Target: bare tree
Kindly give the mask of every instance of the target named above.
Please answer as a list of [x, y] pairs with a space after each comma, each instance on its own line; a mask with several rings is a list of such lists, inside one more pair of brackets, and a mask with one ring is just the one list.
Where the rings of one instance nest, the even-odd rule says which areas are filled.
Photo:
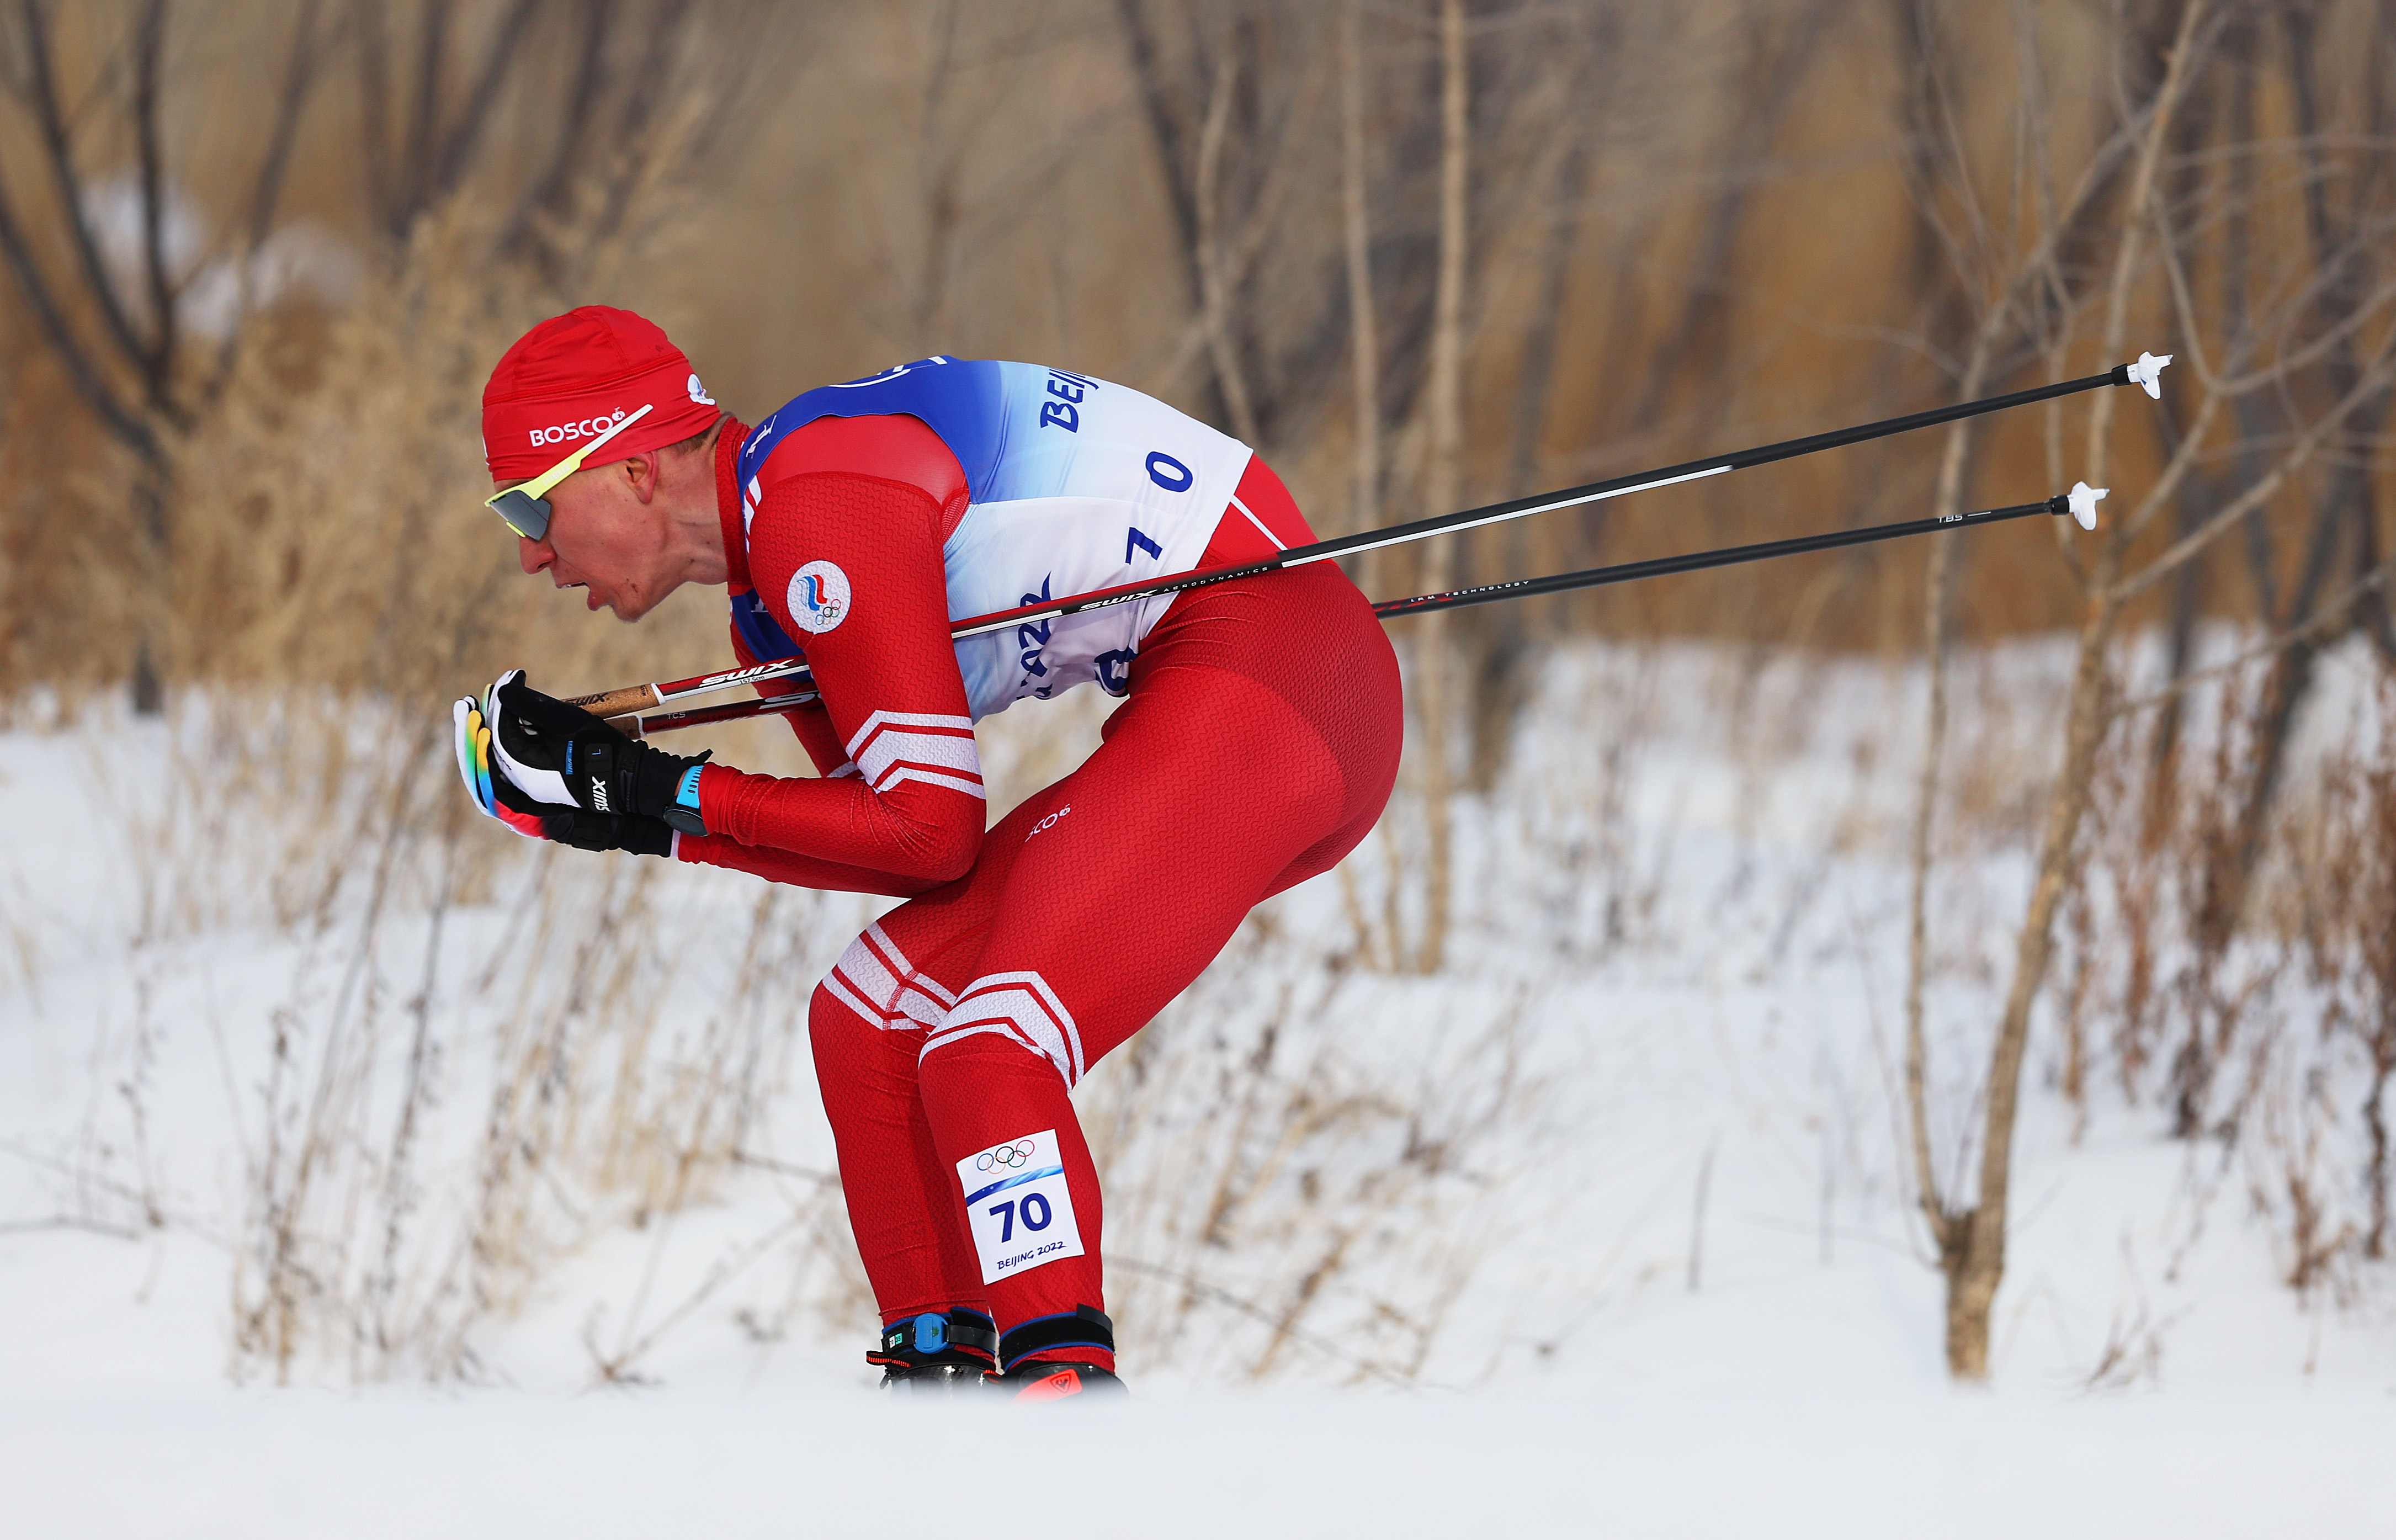
[[[118, 36], [100, 45], [88, 106], [72, 106], [61, 58], [59, 20], [45, 0], [21, 0], [0, 43], [14, 130], [33, 139], [48, 178], [47, 195], [0, 186], [0, 247], [42, 337], [89, 411], [137, 465], [131, 489], [135, 550], [129, 576], [153, 593], [163, 585], [170, 538], [168, 440], [223, 379], [224, 359], [212, 376], [193, 380], [186, 367], [179, 322], [181, 288], [192, 274], [188, 256], [170, 249], [171, 201], [177, 194], [165, 147], [170, 9], [169, 0], [141, 0], [118, 17], [80, 16], [87, 31], [104, 32], [110, 20], [122, 23]], [[246, 181], [247, 257], [254, 258], [272, 226], [316, 66], [320, 7], [311, 0], [292, 15], [267, 139]], [[94, 136], [95, 119], [122, 135], [131, 146], [130, 206], [96, 189], [78, 141]], [[161, 705], [159, 632], [145, 623], [133, 642], [132, 689], [136, 710], [154, 713]], [[129, 224], [135, 238], [132, 260], [109, 259], [110, 223]], [[44, 230], [62, 233], [64, 251], [38, 239]]]
[[1632, 421], [1634, 428], [1652, 429], [1664, 414], [1672, 387], [1692, 378], [1708, 382], [1696, 395], [1700, 404], [1717, 402], [1721, 393], [1710, 387], [1728, 365], [1730, 307], [1724, 302], [1737, 281], [1736, 258], [1774, 147], [1807, 80], [1816, 53], [1831, 34], [1840, 0], [1801, 0], [1800, 4], [1745, 7], [1745, 52], [1725, 92], [1730, 115], [1716, 178], [1687, 271], [1679, 313], [1655, 345]]
[[[2376, 588], [2363, 590], [2337, 612], [2335, 627], [2297, 629], [2315, 615], [2338, 573], [2369, 572], [2380, 563], [2379, 517], [2368, 445], [2387, 426], [2392, 395], [2384, 388], [2365, 392], [2355, 405], [2316, 485], [2292, 581], [2283, 590], [2272, 568], [2279, 553], [2269, 540], [2250, 541], [2247, 550], [2269, 630], [2292, 633], [2274, 661], [2256, 707], [2252, 764], [2233, 830], [2208, 870], [2201, 941], [2217, 951], [2243, 915], [2285, 767], [2290, 736], [2311, 688], [2320, 654], [2357, 624], [2396, 662], [2396, 639]], [[2353, 392], [2365, 366], [2354, 333], [2341, 325], [2390, 276], [2389, 238], [2396, 229], [2396, 184], [2386, 153], [2360, 155], [2333, 164], [2323, 100], [2332, 69], [2318, 11], [2302, 6], [2274, 8], [2283, 33], [2282, 51], [2304, 217], [2305, 255], [2319, 276], [2301, 313], [2287, 318], [2308, 334], [2327, 334], [2327, 345], [2311, 371], [2330, 400]], [[2365, 35], [2373, 55], [2362, 72], [2362, 110], [2350, 131], [2360, 141], [2385, 143], [2396, 131], [2396, 92], [2388, 76], [2396, 66], [2396, 8], [2382, 4]], [[2259, 440], [2285, 425], [2271, 421], [2259, 393], [2243, 397], [2256, 419], [2247, 438]], [[2231, 217], [2247, 221], [2250, 211], [2236, 207]]]
[[[473, 185], [498, 197], [494, 258], [540, 259], [541, 221], [584, 186], [618, 211], [654, 145], [700, 148], [743, 100], [751, 48], [708, 63], [711, 110], [678, 136], [659, 133], [667, 104], [686, 99], [687, 45], [705, 23], [739, 18], [749, 7], [731, 0], [500, 0], [482, 6], [446, 0], [313, 0], [207, 19], [171, 0], [60, 8], [47, 0], [19, 0], [0, 28], [0, 140], [23, 146], [0, 165], [40, 166], [44, 186], [0, 181], [0, 250], [41, 339], [89, 413], [128, 459], [129, 538], [111, 545], [129, 591], [160, 594], [174, 570], [174, 444], [218, 398], [247, 326], [273, 299], [262, 261], [304, 159], [316, 183], [349, 187], [363, 206], [367, 256], [394, 260], [418, 224]], [[136, 710], [159, 710], [167, 661], [154, 607], [138, 604], [128, 667]], [[333, 133], [318, 86], [344, 58], [357, 73], [353, 140]], [[220, 134], [245, 146], [237, 158], [190, 143], [174, 124], [221, 120]], [[524, 155], [490, 153], [502, 134], [539, 145]], [[248, 77], [257, 55], [273, 61], [262, 91]], [[201, 291], [231, 273], [232, 303]], [[352, 212], [325, 205], [321, 216], [344, 224]]]
[[[1463, 0], [1438, 0], [1442, 126], [1439, 191], [1439, 256], [1426, 408], [1427, 470], [1423, 482], [1426, 516], [1458, 507], [1464, 470], [1463, 376], [1466, 342], [1465, 303], [1469, 267], [1468, 181], [1471, 153], [1468, 33]], [[1425, 922], [1414, 964], [1420, 973], [1437, 972], [1444, 962], [1453, 892], [1451, 854], [1454, 735], [1453, 667], [1444, 613], [1424, 616], [1411, 637], [1428, 843]], [[1424, 588], [1435, 591], [1450, 587], [1456, 568], [1453, 541], [1431, 541], [1420, 566]]]
[[1177, 6], [1159, 0], [1115, 0], [1137, 98], [1157, 145], [1159, 167], [1178, 235], [1191, 317], [1184, 353], [1205, 360], [1201, 413], [1248, 443], [1268, 447], [1285, 444], [1309, 423], [1342, 360], [1339, 290], [1345, 257], [1317, 217], [1338, 176], [1338, 128], [1324, 118], [1338, 51], [1315, 12], [1244, 0]]
[[[1956, 388], [1964, 398], [1979, 395], [2004, 359], [2034, 358], [2085, 299], [2058, 263], [2058, 253], [2082, 240], [2107, 207], [2115, 173], [2136, 141], [2126, 126], [2109, 137], [2089, 159], [2062, 207], [2043, 210], [2047, 222], [2033, 233], [2002, 228], [1983, 203], [1951, 91], [1950, 58], [1936, 12], [1927, 6], [1899, 9], [1898, 21], [1913, 73], [1908, 98], [1909, 182], [1931, 244], [1951, 269], [1962, 305], [1976, 312]], [[2008, 1086], [1999, 1124], [1999, 1076], [2018, 1081], [2019, 1045], [2001, 1029], [1992, 1056], [1978, 1193], [1963, 1207], [1942, 1189], [1933, 1152], [1923, 990], [1929, 975], [1928, 896], [1937, 809], [1949, 726], [1949, 648], [1959, 551], [1952, 536], [1934, 537], [1926, 564], [1923, 648], [1928, 673], [1924, 752], [1912, 829], [1905, 1025], [1905, 1086], [1916, 1198], [1936, 1246], [1949, 1290], [1948, 1353], [1950, 1371], [1962, 1378], [1986, 1374], [1987, 1311], [2002, 1271], [2013, 1109]], [[1948, 432], [1932, 502], [1937, 516], [1962, 511], [1975, 424], [1962, 421]], [[2042, 113], [2036, 94], [2025, 88], [2014, 108], [2022, 130], [2011, 138], [2018, 155], [2039, 140], [2030, 129]], [[2048, 179], [2051, 167], [2017, 163], [2013, 180]]]
[[[1990, 1310], [2003, 1275], [2016, 1120], [2033, 1007], [2047, 980], [2057, 915], [2078, 877], [2078, 853], [2099, 752], [2117, 718], [2117, 643], [2132, 607], [2285, 496], [2396, 379], [2396, 338], [2380, 298], [2342, 312], [2330, 327], [2305, 336], [2295, 325], [2332, 280], [2318, 276], [2280, 297], [2274, 314], [2244, 313], [2228, 335], [2206, 324], [2190, 293], [2190, 272], [2216, 259], [2200, 242], [2238, 223], [2181, 204], [2200, 184], [2168, 173], [2202, 147], [2192, 125], [2239, 124], [2239, 115], [2204, 113], [2203, 95], [2220, 72], [2239, 67], [2223, 44], [2246, 7], [2206, 0], [2178, 0], [2145, 17], [2168, 33], [2151, 74], [2136, 67], [2148, 44], [2134, 28], [2123, 39], [2131, 90], [2116, 132], [2083, 173], [2075, 210], [2110, 157], [2133, 150], [2118, 196], [2100, 200], [2117, 229], [2100, 271], [2079, 237], [2057, 239], [2081, 219], [2069, 212], [2030, 252], [2019, 283], [1986, 310], [1972, 357], [1979, 359], [2022, 296], [2076, 312], [2072, 269], [2103, 272], [2096, 353], [2110, 362], [2123, 355], [2135, 315], [2172, 314], [2187, 375], [2175, 387], [2186, 405], [2160, 471], [2136, 500], [2109, 521], [2089, 559], [2070, 558], [2083, 604], [2058, 768], [2042, 812], [2032, 885], [1988, 1061], [1968, 1201], [1942, 1192], [1932, 1160], [1920, 989], [1926, 964], [1923, 909], [1937, 750], [1924, 774], [1915, 834], [1914, 941], [1908, 996], [1908, 1082], [1916, 1179], [1948, 1284], [1948, 1358], [1958, 1377], [1986, 1376]], [[2116, 391], [2091, 399], [2082, 475], [2101, 485], [2120, 449]], [[1944, 724], [1937, 694], [1945, 621], [1943, 556], [1934, 552], [1928, 647], [1934, 673], [1934, 736]], [[2261, 399], [2301, 407], [2261, 445], [2240, 424], [2239, 404]], [[2237, 478], [2211, 485], [2200, 517], [2187, 517], [2187, 489], [2204, 458], [2223, 458], [2225, 431]], [[2342, 338], [2352, 345], [2353, 368], [2318, 393], [2300, 387], [2301, 377]], [[2167, 511], [2182, 515], [2179, 535], [2157, 551], [2146, 538]], [[1939, 495], [1953, 497], [1960, 451], [1951, 438]], [[2303, 624], [2317, 629], [2323, 601], [2315, 584]], [[2231, 156], [2264, 153], [2251, 141], [2219, 146]]]

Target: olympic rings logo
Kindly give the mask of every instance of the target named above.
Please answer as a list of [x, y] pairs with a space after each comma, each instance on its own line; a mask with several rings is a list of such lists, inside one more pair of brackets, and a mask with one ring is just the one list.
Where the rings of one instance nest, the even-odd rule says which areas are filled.
[[977, 1171], [988, 1173], [1002, 1169], [1012, 1170], [1027, 1163], [1037, 1148], [1032, 1139], [1026, 1138], [988, 1150], [976, 1157], [975, 1163]]

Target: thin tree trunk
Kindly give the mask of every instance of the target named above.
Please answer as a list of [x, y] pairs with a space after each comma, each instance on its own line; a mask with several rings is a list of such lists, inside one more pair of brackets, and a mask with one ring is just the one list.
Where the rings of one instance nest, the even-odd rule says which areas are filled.
[[[1362, 530], [1378, 524], [1381, 462], [1378, 349], [1371, 265], [1364, 114], [1364, 88], [1358, 0], [1345, 0], [1339, 31], [1343, 145], [1342, 181], [1346, 270], [1349, 287], [1354, 418], [1354, 443], [1351, 527]], [[1375, 552], [1360, 558], [1369, 573]]]
[[1786, 123], [1817, 46], [1830, 35], [1836, 0], [1813, 0], [1776, 35], [1767, 37], [1759, 7], [1741, 17], [1753, 46], [1737, 83], [1737, 115], [1721, 159], [1721, 180], [1695, 250], [1686, 260], [1681, 314], [1655, 347], [1644, 392], [1631, 420], [1638, 430], [1651, 429], [1662, 418], [1675, 382], [1693, 366], [1702, 374], [1724, 352], [1736, 254], [1772, 142]]
[[2122, 565], [2119, 552], [2109, 549], [2097, 557], [2073, 676], [2064, 759], [2043, 824], [2033, 891], [2017, 943], [2014, 976], [1990, 1059], [1977, 1205], [1959, 1217], [1961, 1234], [1946, 1255], [1949, 1286], [1947, 1350], [1950, 1373], [1961, 1379], [1986, 1379], [1992, 1305], [2004, 1270], [2013, 1139], [2031, 1008], [2051, 960], [2053, 925], [2072, 877], [2072, 858], [2097, 752], [2112, 718], [2107, 659], [2120, 614], [2111, 585]]
[[[1439, 219], [1439, 257], [1428, 385], [1428, 460], [1424, 492], [1428, 513], [1444, 512], [1459, 505], [1463, 458], [1462, 384], [1469, 153], [1468, 57], [1463, 0], [1441, 0], [1442, 153]], [[1451, 698], [1452, 670], [1445, 613], [1434, 611], [1415, 632], [1418, 714], [1421, 722], [1428, 843], [1426, 924], [1415, 962], [1418, 971], [1431, 974], [1443, 966], [1450, 917], [1452, 865], [1453, 741], [1458, 712]], [[1428, 543], [1422, 564], [1422, 585], [1432, 592], [1452, 586], [1455, 547], [1449, 538]]]
[[[1911, 843], [1911, 878], [1909, 903], [1909, 953], [1905, 1016], [1906, 1048], [1905, 1081], [1918, 1201], [1943, 1256], [1955, 1227], [1938, 1190], [1931, 1151], [1926, 1089], [1926, 1040], [1924, 995], [1928, 967], [1927, 892], [1932, 866], [1936, 813], [1949, 723], [1949, 639], [1957, 566], [1955, 535], [1934, 536], [1925, 572], [1924, 655], [1928, 672], [1924, 756], [1919, 781]], [[1934, 504], [1937, 516], [1950, 516], [1960, 511], [1971, 430], [1969, 421], [1955, 423], [1947, 437]], [[1960, 392], [1967, 399], [1977, 395], [1984, 380], [1989, 334], [1985, 327]]]
[[[1947, 1354], [1950, 1373], [1962, 1380], [1986, 1379], [1992, 1306], [2004, 1271], [2013, 1140], [2031, 1009], [2051, 961], [2054, 923], [2073, 876], [2073, 856], [2098, 750], [2110, 723], [2112, 705], [2107, 659], [2126, 594], [2120, 579], [2134, 527], [2119, 522], [2108, 531], [2086, 579], [2086, 601], [2068, 710], [2065, 751], [2044, 815], [2032, 894], [2017, 939], [2014, 973], [1989, 1065], [1977, 1202], [1958, 1218], [1957, 1242], [1944, 1249], [1948, 1287]], [[2136, 272], [2161, 150], [2188, 77], [2196, 24], [2205, 8], [2204, 0], [2187, 0], [2125, 207], [2124, 229], [2114, 269], [2101, 356], [2118, 356], [2126, 329], [2130, 289]], [[2106, 473], [2114, 392], [2099, 392], [2091, 409], [2087, 474], [2100, 485]]]
[[[1342, 194], [1346, 266], [1349, 289], [1353, 448], [1351, 528], [1364, 530], [1378, 524], [1382, 462], [1378, 337], [1370, 256], [1369, 196], [1365, 169], [1363, 62], [1359, 0], [1344, 0], [1338, 34], [1342, 126]], [[1384, 894], [1380, 944], [1372, 936], [1350, 870], [1343, 866], [1342, 876], [1362, 944], [1369, 959], [1378, 953], [1393, 972], [1404, 966], [1399, 912], [1399, 870], [1393, 856]], [[1368, 594], [1377, 591], [1383, 553], [1369, 551], [1357, 557], [1354, 577]]]
[[1196, 174], [1196, 204], [1198, 222], [1198, 265], [1202, 295], [1202, 325], [1216, 381], [1228, 408], [1232, 434], [1254, 447], [1258, 437], [1258, 421], [1238, 363], [1229, 328], [1230, 282], [1225, 273], [1218, 214], [1220, 171], [1236, 78], [1236, 59], [1228, 51], [1218, 64], [1201, 136]]
[[[1504, 484], [1507, 497], [1521, 497], [1535, 489], [1542, 432], [1556, 380], [1562, 317], [1573, 255], [1582, 232], [1592, 154], [1588, 134], [1574, 131], [1561, 152], [1546, 207], [1535, 297], [1524, 317], [1525, 338], [1515, 392], [1512, 438]], [[1564, 611], [1559, 598], [1490, 606], [1478, 612], [1466, 637], [1473, 658], [1471, 749], [1466, 783], [1476, 795], [1490, 792], [1504, 768], [1514, 725], [1521, 716], [1548, 648], [1545, 641]], [[1566, 563], [1564, 536], [1569, 526], [1554, 519], [1512, 522], [1496, 532], [1500, 558], [1511, 572], [1557, 570]]]
[[[1191, 181], [1187, 131], [1167, 82], [1157, 36], [1139, 0], [1116, 0], [1116, 12], [1123, 28], [1131, 73], [1158, 154], [1160, 177], [1178, 235], [1177, 249], [1182, 255], [1185, 279], [1193, 313], [1203, 314], [1206, 306], [1198, 197]], [[1218, 380], [1210, 372], [1201, 384], [1208, 398], [1201, 415], [1219, 424], [1231, 420]]]

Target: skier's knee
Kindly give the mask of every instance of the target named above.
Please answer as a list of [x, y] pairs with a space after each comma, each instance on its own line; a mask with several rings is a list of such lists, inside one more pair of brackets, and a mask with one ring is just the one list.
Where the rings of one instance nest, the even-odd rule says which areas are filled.
[[871, 925], [854, 940], [819, 985], [810, 1002], [810, 1029], [812, 1034], [841, 1030], [845, 1022], [860, 1023], [868, 1029], [918, 1029], [938, 1024], [950, 998], [939, 985], [912, 965], [879, 923]]
[[925, 1074], [961, 1070], [968, 1061], [1007, 1072], [1030, 1063], [1045, 1063], [1071, 1088], [1086, 1068], [1079, 1028], [1059, 999], [1036, 972], [988, 976], [970, 986], [928, 1033], [918, 1060]]

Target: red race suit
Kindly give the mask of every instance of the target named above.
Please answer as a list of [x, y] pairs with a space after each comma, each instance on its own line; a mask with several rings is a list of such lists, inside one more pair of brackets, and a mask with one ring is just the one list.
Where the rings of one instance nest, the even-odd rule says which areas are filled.
[[[807, 886], [884, 893], [910, 900], [859, 936], [812, 997], [811, 1042], [858, 1244], [885, 1321], [960, 1308], [992, 1315], [1004, 1367], [1039, 1359], [1113, 1364], [1107, 1348], [1072, 1324], [1104, 1309], [1100, 1189], [1068, 1092], [1197, 976], [1257, 902], [1336, 865], [1373, 827], [1394, 782], [1403, 730], [1399, 676], [1391, 647], [1363, 594], [1328, 561], [952, 643], [952, 619], [1161, 575], [1245, 561], [1315, 538], [1277, 476], [1240, 443], [1127, 388], [1036, 365], [931, 359], [799, 397], [753, 430], [728, 423], [716, 459], [738, 653], [744, 665], [805, 652], [821, 700], [789, 716], [822, 778], [785, 780], [709, 764], [699, 788], [708, 836], [681, 838], [677, 856]], [[1087, 762], [989, 827], [973, 724], [1085, 683], [1123, 697]]]

